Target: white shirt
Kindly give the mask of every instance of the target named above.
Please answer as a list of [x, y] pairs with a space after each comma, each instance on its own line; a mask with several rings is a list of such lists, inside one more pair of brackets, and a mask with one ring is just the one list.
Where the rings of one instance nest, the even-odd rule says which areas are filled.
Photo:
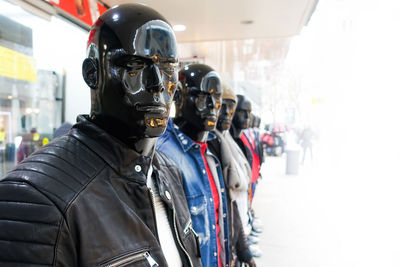
[[156, 218], [156, 226], [158, 234], [161, 247], [165, 258], [169, 266], [174, 267], [182, 266], [182, 262], [177, 248], [174, 239], [168, 219], [165, 206], [163, 202], [160, 197], [157, 187], [156, 187], [152, 177], [152, 166], [150, 166], [147, 177], [147, 186], [152, 190], [153, 194], [154, 206]]

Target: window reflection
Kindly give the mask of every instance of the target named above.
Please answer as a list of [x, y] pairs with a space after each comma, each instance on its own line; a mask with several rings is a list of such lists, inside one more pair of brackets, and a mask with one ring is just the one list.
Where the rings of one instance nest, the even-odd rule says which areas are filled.
[[[35, 32], [29, 27], [19, 22], [29, 19], [34, 20], [38, 18], [7, 2], [0, 0], [0, 52], [0, 176], [2, 176], [19, 162], [52, 139], [54, 130], [61, 125], [63, 110], [63, 83], [65, 76], [53, 70], [37, 69], [37, 62], [43, 59], [35, 58], [34, 47], [42, 45], [33, 42]], [[12, 16], [8, 13], [12, 12]]]

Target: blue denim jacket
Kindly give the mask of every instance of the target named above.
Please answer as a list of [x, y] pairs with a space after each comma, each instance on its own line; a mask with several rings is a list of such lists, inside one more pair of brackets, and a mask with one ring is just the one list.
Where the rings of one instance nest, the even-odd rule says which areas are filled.
[[[180, 168], [183, 179], [183, 186], [190, 211], [192, 220], [192, 226], [199, 236], [200, 241], [202, 265], [206, 267], [218, 267], [217, 248], [217, 238], [215, 226], [216, 225], [214, 213], [214, 203], [209, 200], [212, 199], [212, 193], [203, 159], [201, 153], [200, 146], [176, 127], [170, 118], [166, 132], [157, 140], [157, 149], [168, 155], [176, 164]], [[219, 217], [223, 222], [223, 231], [224, 239], [219, 240], [224, 244], [225, 263], [229, 264], [228, 218], [225, 188], [220, 164], [217, 158], [207, 150], [208, 155], [212, 155], [216, 163], [220, 187], [221, 201], [223, 209]], [[209, 138], [213, 138], [214, 134], [210, 132]]]

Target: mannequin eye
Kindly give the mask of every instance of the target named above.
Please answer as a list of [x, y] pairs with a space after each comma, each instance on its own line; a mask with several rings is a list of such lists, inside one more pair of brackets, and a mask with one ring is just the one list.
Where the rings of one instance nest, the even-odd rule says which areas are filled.
[[201, 94], [197, 94], [197, 98], [199, 102], [205, 102], [207, 97], [207, 96], [208, 95], [204, 94], [199, 93]]
[[177, 71], [178, 63], [168, 62], [163, 62], [165, 63], [161, 63], [160, 66], [162, 70], [168, 73], [172, 73], [176, 71]]
[[246, 111], [244, 110], [236, 110], [236, 113], [238, 113], [238, 115], [242, 116], [246, 115]]
[[211, 94], [217, 98], [220, 98], [222, 94], [221, 93], [219, 90], [212, 89], [209, 91], [210, 93]]
[[138, 70], [140, 70], [144, 68], [144, 63], [139, 61], [130, 61], [132, 62], [127, 62], [126, 64], [126, 68], [129, 70], [133, 71]]
[[198, 91], [196, 87], [186, 87], [187, 93], [192, 96], [197, 97], [200, 93], [199, 89]]
[[144, 63], [140, 61], [136, 60], [134, 60], [125, 63], [125, 67], [130, 77], [135, 77], [138, 73], [138, 72], [144, 68]]

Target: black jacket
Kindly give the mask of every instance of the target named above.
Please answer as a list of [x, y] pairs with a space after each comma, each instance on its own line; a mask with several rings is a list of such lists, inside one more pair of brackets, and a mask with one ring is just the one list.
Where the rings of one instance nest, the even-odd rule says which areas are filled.
[[[253, 160], [253, 155], [251, 151], [243, 142], [240, 137], [240, 134], [239, 134], [241, 130], [236, 129], [232, 123], [230, 130], [229, 130], [233, 138], [241, 149], [248, 161], [250, 166], [252, 166]], [[243, 134], [242, 132], [241, 134]]]
[[[123, 266], [149, 266], [149, 262], [153, 259], [161, 266], [167, 266], [158, 239], [151, 193], [146, 185], [146, 175], [151, 159], [138, 154], [87, 120], [84, 116], [80, 116], [77, 123], [68, 134], [47, 145], [23, 161], [0, 182], [0, 266], [105, 266], [120, 260], [133, 263]], [[169, 222], [184, 266], [201, 266], [196, 238], [190, 227], [190, 216], [177, 167], [163, 154], [156, 152], [153, 161], [153, 174], [162, 199], [166, 205]]]

